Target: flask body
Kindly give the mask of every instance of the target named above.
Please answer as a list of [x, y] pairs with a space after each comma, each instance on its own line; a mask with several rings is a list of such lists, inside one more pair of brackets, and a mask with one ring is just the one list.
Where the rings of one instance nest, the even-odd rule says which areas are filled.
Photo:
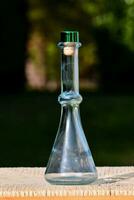
[[62, 107], [60, 124], [59, 127], [55, 141], [46, 170], [45, 177], [47, 181], [53, 184], [69, 185], [78, 184], [76, 185], [84, 184], [88, 184], [95, 180], [97, 178], [97, 174], [94, 162], [87, 142], [81, 124], [81, 122], [79, 114], [79, 110], [78, 106], [72, 106], [68, 105]]
[[67, 39], [67, 42], [63, 41], [58, 44], [61, 49], [61, 53], [62, 57], [61, 62], [61, 93], [59, 96], [58, 100], [61, 105], [61, 117], [57, 134], [52, 150], [47, 166], [45, 173], [45, 179], [52, 184], [69, 185], [73, 185], [88, 184], [94, 181], [97, 177], [97, 173], [90, 149], [87, 142], [82, 126], [80, 117], [79, 106], [80, 102], [81, 104], [82, 98], [79, 92], [79, 79], [78, 56], [78, 49], [81, 45], [78, 41], [78, 31], [75, 35], [75, 32], [65, 32], [61, 35], [61, 39]]

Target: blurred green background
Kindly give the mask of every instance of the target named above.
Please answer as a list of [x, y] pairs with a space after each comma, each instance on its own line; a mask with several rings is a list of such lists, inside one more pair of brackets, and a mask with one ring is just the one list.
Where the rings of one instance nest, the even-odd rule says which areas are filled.
[[0, 3], [1, 7], [0, 18], [1, 25], [0, 38], [0, 137], [1, 141], [0, 148], [0, 166], [45, 166], [47, 162], [57, 132], [60, 115], [60, 106], [57, 101], [57, 98], [60, 93], [60, 52], [56, 45], [59, 41], [61, 31], [66, 30], [78, 30], [80, 34], [80, 40], [82, 43], [79, 56], [80, 74], [80, 90], [83, 97], [83, 101], [81, 105], [81, 115], [83, 127], [93, 155], [96, 165], [134, 165], [134, 80], [133, 76], [134, 72], [134, 0], [93, 0], [76, 0], [60, 1], [52, 0], [12, 0], [14, 1], [5, 0]]

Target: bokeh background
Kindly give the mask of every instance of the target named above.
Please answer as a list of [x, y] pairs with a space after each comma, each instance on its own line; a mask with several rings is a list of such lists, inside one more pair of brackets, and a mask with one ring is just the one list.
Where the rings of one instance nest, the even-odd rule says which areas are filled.
[[60, 117], [60, 106], [57, 101], [57, 98], [60, 93], [60, 52], [57, 46], [60, 35], [60, 31], [69, 29], [79, 31], [82, 44], [79, 57], [80, 63], [80, 90], [84, 100], [81, 105], [81, 115], [83, 127], [96, 164], [97, 165], [134, 165], [134, 0], [83, 0], [69, 0], [65, 1], [59, 0], [5, 0], [0, 2], [0, 108], [0, 166], [45, 166], [49, 156], [56, 134]]

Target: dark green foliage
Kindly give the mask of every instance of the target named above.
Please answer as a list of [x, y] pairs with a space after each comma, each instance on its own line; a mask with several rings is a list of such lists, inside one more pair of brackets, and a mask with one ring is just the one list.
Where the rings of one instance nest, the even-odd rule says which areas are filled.
[[45, 48], [44, 55], [47, 68], [46, 71], [48, 79], [54, 79], [59, 80], [59, 75], [58, 71], [60, 63], [59, 62], [59, 52], [57, 49], [56, 44], [59, 40], [59, 32], [65, 29], [69, 29], [78, 30], [80, 33], [80, 39], [83, 45], [80, 51], [80, 74], [82, 78], [98, 81], [98, 83], [106, 90], [114, 90], [118, 88], [118, 90], [133, 90], [134, 82], [132, 75], [134, 72], [133, 68], [134, 58], [134, 0], [120, 0], [116, 1], [98, 0], [92, 1], [86, 0], [84, 1], [80, 0], [74, 1], [70, 0], [66, 1], [46, 0], [38, 0], [12, 1], [7, 0], [1, 2], [1, 9], [0, 16], [1, 26], [0, 39], [1, 47], [0, 54], [1, 52], [0, 69], [0, 89], [6, 90], [11, 88], [14, 90], [22, 88], [25, 84], [24, 70], [25, 68], [26, 54], [27, 36], [35, 30], [41, 32], [45, 39]]
[[[39, 28], [43, 32], [45, 37], [47, 41], [46, 54], [46, 62], [48, 66], [48, 73], [50, 76], [59, 78], [57, 74], [57, 67], [59, 64], [57, 61], [57, 55], [58, 57], [56, 46], [51, 44], [56, 44], [59, 39], [59, 32], [65, 29], [78, 30], [80, 33], [80, 40], [84, 44], [80, 51], [80, 74], [82, 78], [86, 78], [91, 80], [95, 80], [99, 82], [101, 88], [105, 90], [124, 90], [124, 88], [128, 90], [133, 90], [134, 82], [132, 76], [130, 75], [134, 73], [133, 67], [134, 61], [134, 2], [131, 0], [120, 0], [116, 1], [112, 0], [109, 1], [105, 0], [100, 0], [92, 1], [86, 0], [83, 2], [82, 0], [74, 1], [71, 0], [67, 1], [58, 1], [52, 0], [51, 2], [47, 0], [45, 1], [29, 0], [29, 4], [31, 8], [29, 13], [31, 13], [29, 18], [31, 23], [34, 28]], [[53, 60], [49, 58], [53, 57]]]
[[[0, 149], [1, 154], [0, 159], [0, 166], [45, 166], [51, 150], [56, 134], [60, 117], [60, 107], [56, 100], [58, 94], [52, 93], [24, 93], [26, 94], [1, 96], [0, 101], [0, 120], [1, 124], [0, 131], [1, 142]], [[134, 96], [106, 95], [82, 93], [84, 100], [81, 105], [81, 115], [83, 127], [97, 165], [133, 165], [134, 144], [133, 146], [134, 136], [133, 116], [134, 110]]]

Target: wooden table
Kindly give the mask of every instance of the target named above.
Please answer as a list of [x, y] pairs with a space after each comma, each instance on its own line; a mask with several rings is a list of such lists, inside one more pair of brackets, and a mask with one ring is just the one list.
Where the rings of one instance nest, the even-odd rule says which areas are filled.
[[57, 200], [134, 200], [134, 167], [97, 167], [99, 177], [97, 181], [89, 185], [69, 186], [61, 186], [51, 185], [44, 180], [44, 174], [45, 168], [38, 168], [0, 168], [0, 200], [6, 200], [4, 199], [13, 200], [42, 200], [52, 200], [50, 199]]

